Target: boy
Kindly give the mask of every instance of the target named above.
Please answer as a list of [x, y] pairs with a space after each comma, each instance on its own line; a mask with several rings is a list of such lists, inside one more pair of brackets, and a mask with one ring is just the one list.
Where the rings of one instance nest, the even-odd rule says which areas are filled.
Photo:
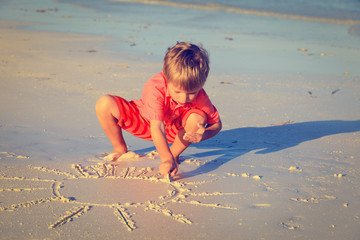
[[[180, 42], [168, 49], [164, 58], [162, 71], [150, 79], [145, 85], [141, 99], [129, 102], [118, 96], [107, 95], [100, 98], [96, 104], [96, 111], [100, 124], [107, 135], [113, 146], [114, 161], [123, 154], [127, 152], [127, 147], [122, 134], [123, 129], [140, 138], [153, 141], [161, 160], [159, 172], [164, 175], [170, 174], [171, 178], [175, 176], [178, 170], [179, 156], [191, 143], [197, 143], [213, 137], [221, 130], [222, 124], [218, 113], [203, 89], [206, 80], [209, 72], [209, 59], [206, 50], [196, 45], [184, 42]], [[168, 142], [172, 143], [170, 148]]]

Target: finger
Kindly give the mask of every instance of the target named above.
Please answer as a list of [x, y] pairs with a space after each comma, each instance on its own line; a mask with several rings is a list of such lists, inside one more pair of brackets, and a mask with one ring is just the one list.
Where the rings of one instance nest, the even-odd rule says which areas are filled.
[[188, 132], [186, 133], [185, 133], [183, 138], [184, 140], [192, 142], [194, 138], [194, 134], [196, 134], [192, 132]]
[[171, 172], [168, 170], [172, 169], [172, 165], [171, 167], [170, 163], [166, 162], [162, 162], [160, 165], [159, 170], [159, 172], [163, 175], [169, 174]]
[[166, 175], [170, 172], [165, 170], [166, 169], [160, 169], [160, 174], [162, 175]]
[[175, 168], [170, 171], [170, 176], [173, 177], [175, 176], [178, 170], [179, 169]]
[[184, 140], [188, 141], [189, 139], [189, 134], [187, 133], [185, 133], [183, 137]]
[[202, 134], [204, 133], [206, 129], [205, 128], [203, 124], [202, 126], [202, 124], [198, 122], [197, 127], [198, 125], [198, 128], [197, 133]]

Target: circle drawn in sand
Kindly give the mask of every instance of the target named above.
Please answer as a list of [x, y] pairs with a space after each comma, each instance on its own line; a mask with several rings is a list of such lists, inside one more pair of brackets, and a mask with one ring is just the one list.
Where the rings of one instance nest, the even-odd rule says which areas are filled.
[[[1, 180], [43, 182], [51, 183], [48, 189], [52, 192], [51, 197], [37, 199], [12, 205], [7, 207], [0, 207], [0, 211], [13, 211], [20, 208], [29, 207], [39, 204], [57, 202], [72, 205], [73, 207], [47, 227], [50, 229], [58, 228], [74, 219], [82, 216], [92, 209], [100, 207], [112, 209], [113, 213], [128, 231], [132, 231], [137, 228], [136, 224], [128, 210], [130, 208], [143, 208], [145, 212], [150, 210], [170, 218], [175, 221], [186, 224], [192, 224], [192, 221], [182, 214], [174, 212], [168, 208], [169, 203], [176, 204], [187, 204], [202, 207], [219, 208], [233, 210], [237, 210], [236, 207], [228, 206], [217, 203], [204, 203], [193, 199], [197, 197], [201, 197], [233, 195], [237, 195], [242, 193], [202, 192], [193, 192], [192, 187], [218, 180], [217, 176], [212, 180], [197, 182], [182, 182], [178, 181], [172, 182], [162, 178], [158, 171], [150, 167], [139, 168], [135, 167], [120, 168], [120, 166], [110, 163], [101, 163], [84, 167], [78, 164], [73, 164], [72, 167], [76, 174], [59, 170], [42, 167], [28, 166], [32, 169], [39, 171], [57, 175], [63, 177], [61, 181], [48, 179], [0, 176]], [[39, 190], [35, 188], [31, 191]]]

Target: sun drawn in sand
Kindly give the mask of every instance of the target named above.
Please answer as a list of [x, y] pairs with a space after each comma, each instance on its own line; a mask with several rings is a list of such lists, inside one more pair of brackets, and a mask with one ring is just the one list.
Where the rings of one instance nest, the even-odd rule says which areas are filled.
[[[76, 218], [83, 216], [94, 208], [106, 208], [111, 209], [116, 217], [128, 231], [134, 231], [137, 227], [134, 218], [130, 213], [128, 209], [135, 208], [143, 208], [144, 211], [154, 211], [181, 223], [186, 224], [192, 224], [192, 220], [187, 217], [183, 214], [174, 212], [168, 208], [168, 203], [183, 204], [189, 204], [201, 207], [218, 208], [233, 210], [237, 210], [236, 207], [214, 203], [205, 203], [191, 199], [198, 197], [237, 195], [242, 193], [202, 192], [196, 192], [191, 189], [191, 186], [204, 184], [216, 181], [219, 177], [214, 174], [212, 179], [200, 182], [192, 182], [170, 181], [161, 177], [156, 168], [148, 167], [122, 167], [113, 163], [102, 162], [93, 165], [85, 166], [78, 164], [73, 164], [72, 167], [74, 173], [42, 167], [29, 165], [30, 169], [55, 175], [60, 176], [61, 180], [34, 178], [0, 176], [0, 179], [11, 181], [24, 181], [50, 183], [47, 188], [2, 188], [0, 191], [25, 191], [50, 190], [50, 196], [29, 201], [15, 204], [5, 207], [0, 207], [0, 211], [14, 211], [20, 208], [30, 207], [39, 204], [54, 202], [58, 202], [72, 206], [66, 213], [48, 226], [49, 229], [57, 228], [72, 221]], [[140, 186], [157, 184], [161, 185], [160, 188], [164, 190], [162, 195], [153, 195], [148, 197], [149, 200], [142, 202], [135, 199], [129, 199], [125, 200], [121, 198], [123, 202], [119, 202], [118, 195], [109, 193], [103, 189], [107, 184], [119, 186], [119, 192], [131, 189], [132, 185], [135, 187], [140, 185], [137, 181], [141, 181]], [[103, 194], [114, 195], [113, 197], [107, 198]], [[94, 194], [94, 191], [100, 191], [100, 194]], [[147, 194], [146, 190], [143, 194]]]

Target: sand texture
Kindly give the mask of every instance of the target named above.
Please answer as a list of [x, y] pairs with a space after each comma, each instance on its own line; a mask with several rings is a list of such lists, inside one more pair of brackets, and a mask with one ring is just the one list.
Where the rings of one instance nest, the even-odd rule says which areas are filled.
[[[105, 94], [115, 94], [130, 100], [141, 97], [142, 86], [148, 78], [160, 71], [162, 54], [174, 42], [160, 41], [155, 44], [161, 26], [171, 31], [168, 25], [149, 24], [144, 20], [134, 23], [119, 22], [119, 28], [124, 30], [122, 38], [117, 38], [106, 34], [78, 33], [33, 29], [28, 26], [40, 26], [33, 17], [30, 21], [0, 20], [0, 239], [338, 239], [360, 239], [360, 71], [358, 67], [360, 52], [358, 48], [332, 44], [263, 36], [218, 30], [199, 30], [197, 36], [192, 29], [181, 28], [181, 39], [203, 43], [210, 53], [212, 69], [205, 89], [220, 113], [224, 129], [213, 139], [189, 147], [180, 158], [179, 174], [172, 179], [158, 174], [159, 158], [152, 143], [124, 134], [131, 152], [115, 161], [108, 154], [112, 149], [96, 118], [94, 107], [97, 99]], [[81, 14], [92, 16], [90, 22], [85, 18], [78, 22], [74, 12], [64, 12], [57, 1], [53, 1], [48, 8], [12, 7], [14, 13], [68, 21], [85, 26], [104, 23], [101, 13], [80, 6], [74, 7]], [[347, 37], [348, 23], [333, 24], [307, 19], [301, 24], [341, 29]], [[204, 19], [222, 9], [195, 9]], [[159, 7], [167, 8], [193, 8], [187, 5], [173, 6], [164, 1]], [[296, 19], [284, 20], [282, 14], [277, 21], [286, 21], [296, 25], [303, 20]]]

